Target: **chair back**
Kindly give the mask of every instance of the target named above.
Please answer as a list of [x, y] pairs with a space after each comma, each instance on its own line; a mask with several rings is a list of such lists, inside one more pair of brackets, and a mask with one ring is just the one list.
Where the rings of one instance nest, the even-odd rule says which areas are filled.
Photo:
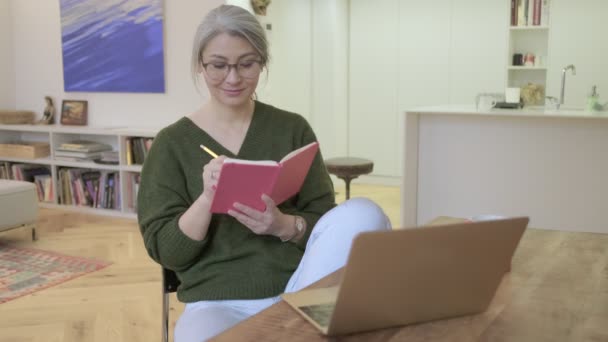
[[163, 267], [162, 269], [163, 283], [163, 292], [166, 293], [173, 293], [177, 291], [177, 288], [181, 283], [177, 277], [176, 273], [173, 271]]
[[175, 272], [163, 267], [162, 270], [162, 336], [162, 342], [169, 342], [168, 336], [169, 328], [168, 330], [169, 320], [169, 294], [177, 291], [178, 286], [181, 284]]

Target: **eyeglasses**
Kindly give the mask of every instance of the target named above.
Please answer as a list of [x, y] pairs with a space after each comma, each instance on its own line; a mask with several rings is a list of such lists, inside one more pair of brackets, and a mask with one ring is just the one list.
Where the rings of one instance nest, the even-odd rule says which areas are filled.
[[252, 79], [258, 77], [262, 68], [260, 60], [244, 60], [237, 63], [231, 64], [219, 61], [207, 63], [202, 63], [202, 65], [210, 79], [214, 81], [222, 81], [227, 77], [233, 67], [239, 76], [246, 79]]

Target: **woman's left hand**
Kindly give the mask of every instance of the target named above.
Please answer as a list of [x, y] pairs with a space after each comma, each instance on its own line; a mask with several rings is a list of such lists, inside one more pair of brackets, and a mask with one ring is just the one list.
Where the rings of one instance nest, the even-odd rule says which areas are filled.
[[266, 209], [262, 212], [240, 203], [235, 203], [234, 206], [237, 210], [229, 210], [228, 214], [236, 219], [255, 233], [259, 235], [273, 235], [279, 237], [284, 234], [282, 226], [282, 222], [286, 221], [287, 217], [276, 206], [273, 200], [268, 195], [262, 195], [262, 199], [266, 205]]

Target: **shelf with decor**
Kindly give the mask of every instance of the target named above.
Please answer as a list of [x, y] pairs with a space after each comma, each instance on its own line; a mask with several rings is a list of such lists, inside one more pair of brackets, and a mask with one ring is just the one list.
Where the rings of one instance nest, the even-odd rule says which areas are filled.
[[120, 127], [84, 127], [52, 125], [0, 125], [0, 178], [22, 179], [36, 183], [41, 207], [59, 208], [95, 214], [135, 218], [137, 193], [142, 165], [146, 155], [158, 130]]
[[540, 31], [547, 30], [550, 28], [547, 26], [510, 26], [509, 29], [513, 31]]
[[525, 71], [532, 70], [546, 71], [547, 68], [543, 66], [511, 66], [513, 65], [507, 67], [510, 70], [521, 70]]
[[[544, 104], [544, 97], [547, 79], [547, 70], [548, 62], [550, 26], [549, 24], [550, 0], [508, 0], [510, 4], [510, 13], [508, 46], [506, 87], [516, 87], [521, 89], [523, 99], [525, 104], [540, 105]], [[535, 99], [532, 104], [530, 99]]]

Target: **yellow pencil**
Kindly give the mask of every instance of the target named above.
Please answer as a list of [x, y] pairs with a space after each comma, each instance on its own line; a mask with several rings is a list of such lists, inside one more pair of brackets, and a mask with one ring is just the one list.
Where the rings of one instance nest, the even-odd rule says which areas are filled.
[[216, 158], [219, 156], [211, 150], [205, 146], [201, 144], [200, 147], [206, 152], [213, 157]]

